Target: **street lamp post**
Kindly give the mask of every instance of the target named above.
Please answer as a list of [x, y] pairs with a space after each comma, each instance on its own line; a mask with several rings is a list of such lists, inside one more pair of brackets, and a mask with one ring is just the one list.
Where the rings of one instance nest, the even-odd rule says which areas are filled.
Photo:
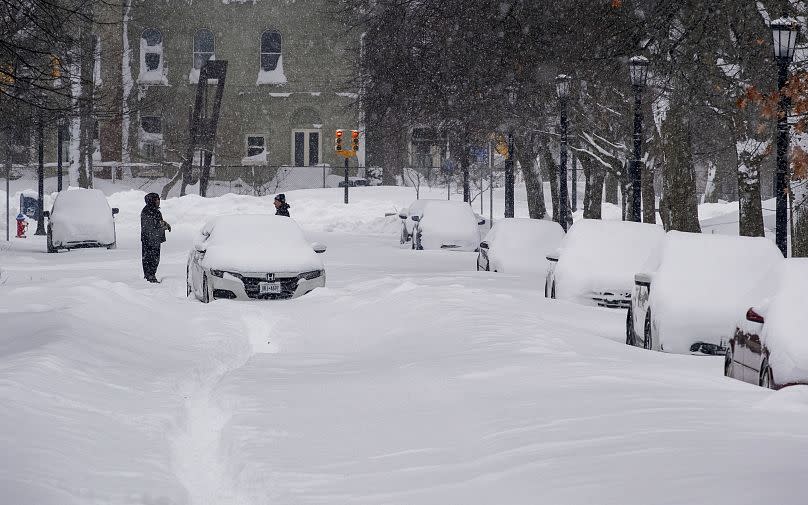
[[[509, 122], [507, 129], [506, 139], [508, 152], [505, 162], [505, 207], [504, 218], [513, 218], [515, 215], [515, 185], [514, 162], [514, 147], [512, 127]], [[515, 105], [516, 101], [516, 91], [514, 87], [509, 87], [507, 91], [507, 98], [512, 110]]]
[[778, 65], [778, 88], [780, 92], [777, 143], [777, 166], [775, 175], [776, 209], [776, 244], [784, 256], [787, 256], [787, 230], [788, 226], [787, 205], [787, 188], [789, 135], [788, 114], [791, 103], [784, 91], [789, 75], [789, 67], [794, 55], [797, 34], [799, 29], [797, 20], [784, 16], [769, 23], [773, 36], [775, 58]]
[[646, 85], [648, 72], [649, 60], [642, 56], [636, 56], [630, 59], [630, 74], [634, 95], [634, 118], [633, 149], [633, 160], [631, 164], [631, 172], [630, 176], [631, 184], [632, 205], [631, 220], [638, 223], [642, 221], [641, 177], [642, 171], [642, 127], [643, 122], [642, 105], [642, 93]]
[[37, 224], [35, 235], [46, 235], [44, 220], [44, 132], [44, 117], [40, 112], [37, 123], [37, 141], [38, 163], [37, 167], [38, 185], [38, 201]]
[[556, 80], [556, 89], [559, 100], [560, 108], [560, 161], [558, 173], [559, 179], [558, 195], [559, 205], [558, 215], [561, 226], [566, 232], [568, 227], [567, 209], [568, 205], [567, 168], [567, 105], [570, 89], [570, 77], [565, 75], [559, 75]]

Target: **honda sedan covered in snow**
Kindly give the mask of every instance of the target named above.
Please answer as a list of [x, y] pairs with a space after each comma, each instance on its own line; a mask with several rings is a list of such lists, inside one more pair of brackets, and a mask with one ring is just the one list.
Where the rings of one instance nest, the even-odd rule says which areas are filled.
[[420, 215], [413, 215], [412, 220], [416, 223], [412, 233], [412, 248], [417, 250], [432, 249], [445, 249], [461, 251], [477, 251], [481, 240], [480, 226], [485, 224], [485, 220], [474, 213], [468, 203], [457, 201], [446, 201], [437, 200], [429, 202]]
[[804, 291], [808, 281], [808, 259], [789, 259], [784, 261], [772, 276], [773, 282], [768, 281], [754, 293], [761, 298], [758, 304], [748, 309], [744, 317], [738, 324], [732, 337], [729, 341], [725, 357], [724, 375], [771, 389], [799, 384], [808, 385], [808, 313], [805, 309]]
[[104, 247], [111, 249], [116, 248], [116, 235], [114, 217], [118, 212], [118, 208], [111, 208], [103, 192], [95, 189], [72, 189], [59, 192], [55, 199], [51, 210], [43, 213], [48, 220], [47, 227], [47, 251], [52, 254], [60, 249], [68, 249], [92, 247]]
[[256, 215], [238, 216], [218, 216], [204, 226], [189, 255], [187, 263], [187, 293], [206, 303], [216, 299], [286, 299], [300, 296], [325, 285], [325, 270], [322, 260], [316, 255], [325, 251], [325, 245], [308, 243], [300, 227], [290, 218], [271, 215]]
[[723, 355], [738, 317], [754, 302], [753, 289], [760, 284], [768, 273], [784, 259], [772, 241], [765, 238], [758, 238], [677, 232], [673, 231], [668, 233], [658, 270], [642, 270], [636, 275], [629, 313], [626, 322], [626, 344], [673, 353], [685, 353]]
[[477, 263], [477, 270], [512, 273], [538, 274], [544, 277], [547, 271], [546, 255], [556, 252], [565, 234], [562, 228], [557, 222], [545, 220], [513, 218], [508, 218], [495, 221], [492, 228], [481, 243]]
[[626, 308], [630, 305], [634, 274], [650, 266], [656, 266], [665, 236], [664, 230], [657, 225], [631, 222], [584, 219], [575, 223], [563, 240], [558, 251], [546, 257], [550, 263], [545, 285], [545, 297], [568, 300], [610, 308]]

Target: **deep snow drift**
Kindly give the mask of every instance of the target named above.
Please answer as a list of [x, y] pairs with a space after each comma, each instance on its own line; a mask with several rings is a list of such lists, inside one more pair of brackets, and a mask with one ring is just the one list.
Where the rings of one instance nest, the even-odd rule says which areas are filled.
[[440, 251], [413, 252], [398, 245], [399, 219], [383, 215], [415, 197], [400, 189], [359, 188], [351, 205], [343, 206], [339, 189], [288, 193], [292, 214], [311, 239], [327, 243], [328, 287], [287, 302], [215, 302], [207, 306], [185, 298], [184, 261], [202, 224], [220, 213], [273, 213], [271, 198], [236, 197], [168, 199], [162, 213], [172, 225], [159, 271], [163, 284], [146, 284], [139, 269], [138, 218], [144, 192], [113, 194], [110, 203], [118, 208], [118, 250], [84, 250], [47, 255], [42, 237], [13, 241], [0, 257], [0, 503], [13, 505], [134, 504], [244, 505], [287, 504], [684, 504], [803, 504], [808, 493], [808, 390], [799, 387], [775, 393], [722, 377], [722, 360], [648, 352], [623, 345], [625, 313], [543, 299], [542, 286], [517, 276], [474, 271], [475, 254]]

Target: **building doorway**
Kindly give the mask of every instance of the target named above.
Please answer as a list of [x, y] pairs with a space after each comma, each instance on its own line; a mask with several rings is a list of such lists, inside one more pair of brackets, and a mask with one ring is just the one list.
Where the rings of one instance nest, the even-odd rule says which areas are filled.
[[321, 163], [321, 133], [319, 129], [297, 129], [292, 131], [292, 161], [294, 166], [314, 166]]

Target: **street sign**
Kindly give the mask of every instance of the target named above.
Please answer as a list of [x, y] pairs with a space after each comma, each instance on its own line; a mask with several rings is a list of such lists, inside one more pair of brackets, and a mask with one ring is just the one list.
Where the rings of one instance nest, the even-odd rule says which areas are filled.
[[450, 174], [454, 172], [455, 168], [455, 164], [456, 165], [454, 161], [450, 159], [446, 159], [442, 164], [441, 167], [441, 171], [446, 174]]
[[470, 149], [470, 154], [474, 159], [478, 163], [485, 163], [488, 159], [488, 151], [487, 147], [481, 147], [477, 146]]

